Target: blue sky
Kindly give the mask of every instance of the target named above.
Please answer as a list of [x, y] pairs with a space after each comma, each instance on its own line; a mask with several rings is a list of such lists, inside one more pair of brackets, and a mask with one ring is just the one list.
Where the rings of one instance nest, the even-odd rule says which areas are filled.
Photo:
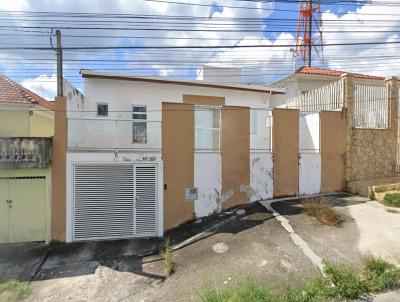
[[[65, 66], [65, 77], [79, 89], [83, 89], [82, 80], [79, 75], [79, 69], [83, 68], [133, 74], [155, 75], [195, 79], [203, 64], [242, 67], [243, 81], [247, 83], [268, 84], [292, 72], [294, 68], [293, 57], [290, 49], [295, 42], [297, 4], [289, 4], [269, 2], [251, 2], [236, 0], [176, 0], [176, 2], [207, 3], [206, 7], [139, 0], [130, 1], [120, 0], [87, 0], [53, 1], [51, 6], [44, 0], [0, 0], [2, 11], [0, 17], [0, 32], [3, 45], [14, 47], [49, 47], [49, 34], [51, 28], [66, 27], [81, 27], [85, 29], [63, 29], [63, 46], [69, 47], [90, 46], [177, 46], [199, 45], [203, 46], [218, 45], [287, 45], [287, 47], [265, 48], [229, 48], [225, 49], [179, 50], [106, 50], [64, 51]], [[400, 24], [400, 6], [388, 7], [375, 5], [380, 0], [374, 0], [370, 4], [348, 5], [348, 4], [321, 6], [323, 20], [328, 20], [324, 24], [324, 43], [373, 42], [398, 41], [398, 28]], [[396, 75], [398, 62], [396, 58], [398, 52], [397, 45], [384, 45], [325, 46], [323, 62], [313, 53], [313, 65], [354, 72], [383, 75]], [[2, 73], [49, 99], [53, 98], [56, 90], [55, 77], [55, 56], [53, 50], [30, 50], [0, 49], [0, 68]], [[28, 14], [20, 12], [48, 12], [50, 10], [56, 12], [74, 13], [74, 12], [154, 15], [169, 16], [192, 16], [209, 18], [211, 22], [218, 22], [222, 18], [226, 19], [232, 32], [210, 32], [162, 31], [160, 23], [151, 23], [139, 26], [153, 27], [153, 30], [109, 30], [105, 29], [97, 30], [87, 28], [97, 26], [106, 28], [131, 26], [120, 19], [90, 19], [98, 23], [88, 23], [89, 18], [78, 18], [69, 16]], [[257, 26], [257, 32], [243, 31], [248, 27], [237, 21], [239, 17], [254, 20], [264, 18], [265, 22]], [[181, 25], [180, 26], [193, 29], [202, 29], [205, 24]], [[342, 32], [363, 29], [364, 33]], [[232, 6], [251, 7], [255, 9], [232, 8]], [[391, 14], [383, 17], [375, 13]], [[383, 29], [378, 32], [373, 32], [376, 28]], [[124, 36], [117, 39], [109, 36]], [[75, 37], [79, 35], [96, 37]], [[296, 66], [301, 66], [299, 59]]]

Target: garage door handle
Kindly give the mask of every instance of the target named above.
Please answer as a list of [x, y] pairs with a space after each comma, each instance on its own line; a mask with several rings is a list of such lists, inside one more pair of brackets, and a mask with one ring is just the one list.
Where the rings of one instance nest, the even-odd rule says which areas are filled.
[[6, 203], [11, 204], [12, 202], [12, 200], [6, 200]]

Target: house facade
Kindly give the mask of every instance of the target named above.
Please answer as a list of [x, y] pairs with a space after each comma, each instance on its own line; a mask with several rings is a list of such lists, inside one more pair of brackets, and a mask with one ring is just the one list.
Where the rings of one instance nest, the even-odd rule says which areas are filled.
[[54, 119], [53, 104], [4, 76], [0, 76], [0, 243], [10, 243], [32, 241], [46, 241], [50, 240], [51, 176], [51, 154], [52, 138], [54, 130]]
[[[84, 95], [60, 97], [56, 99], [53, 175], [52, 238], [67, 242], [85, 240], [160, 236], [183, 223], [256, 201], [289, 196], [310, 195], [325, 192], [341, 191], [344, 187], [344, 165], [343, 160], [345, 127], [342, 112], [319, 112], [304, 114], [298, 110], [271, 108], [271, 102], [282, 97], [283, 90], [264, 86], [216, 83], [197, 80], [179, 80], [161, 77], [143, 77], [82, 70]], [[342, 129], [343, 140], [339, 143], [324, 139], [332, 134], [333, 129]]]
[[[313, 67], [304, 66], [297, 69], [296, 71], [272, 84], [271, 87], [284, 88], [286, 93], [284, 98], [277, 98], [270, 104], [274, 107], [283, 106], [286, 100], [299, 96], [339, 80], [346, 72]], [[355, 79], [366, 81], [383, 81], [384, 77], [353, 73], [354, 80]]]
[[[56, 168], [55, 174], [65, 174], [65, 200], [60, 196], [55, 197], [56, 202], [53, 206], [53, 238], [69, 241], [147, 236], [160, 236], [166, 231], [192, 219], [206, 216], [236, 205], [262, 199], [273, 198], [272, 177], [271, 129], [272, 117], [269, 102], [276, 95], [283, 92], [279, 89], [272, 89], [264, 86], [219, 84], [197, 81], [142, 77], [83, 71], [82, 75], [85, 81], [84, 98], [78, 99], [65, 98], [64, 102], [55, 103], [65, 107], [66, 114], [56, 121], [56, 133], [54, 151], [56, 159], [65, 158], [65, 167]], [[57, 135], [58, 120], [66, 125], [64, 133]], [[58, 149], [57, 137], [65, 136], [65, 145]], [[111, 198], [113, 207], [109, 209]], [[65, 110], [56, 110], [61, 114]]]

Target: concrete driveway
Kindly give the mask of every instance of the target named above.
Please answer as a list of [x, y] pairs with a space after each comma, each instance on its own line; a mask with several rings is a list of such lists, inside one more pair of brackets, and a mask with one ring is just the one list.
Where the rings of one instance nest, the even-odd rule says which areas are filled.
[[342, 224], [338, 227], [332, 227], [324, 225], [315, 219], [306, 215], [302, 211], [302, 205], [297, 200], [291, 201], [284, 201], [273, 203], [272, 206], [279, 214], [287, 218], [295, 231], [299, 236], [305, 240], [313, 251], [322, 258], [349, 264], [357, 266], [361, 264], [361, 259], [363, 255], [370, 253], [376, 256], [384, 257], [394, 263], [399, 265], [400, 247], [400, 213], [390, 211], [390, 209], [377, 202], [363, 197], [338, 195], [326, 197], [334, 207], [341, 214], [344, 219]]
[[[333, 260], [358, 266], [363, 254], [369, 252], [387, 257], [396, 263], [400, 249], [400, 214], [388, 212], [381, 204], [356, 197], [330, 196], [330, 201], [345, 218], [340, 227], [329, 227], [306, 215], [302, 211], [301, 203], [297, 201], [280, 201], [272, 204], [272, 213], [258, 203], [246, 208], [244, 215], [237, 215], [235, 211], [229, 212], [186, 225], [179, 229], [169, 233], [171, 244], [180, 247], [172, 253], [176, 264], [176, 273], [165, 279], [164, 264], [160, 256], [156, 255], [146, 256], [146, 252], [157, 249], [159, 242], [143, 240], [81, 243], [68, 246], [62, 245], [53, 250], [38, 271], [32, 284], [33, 291], [29, 301], [156, 301], [164, 300], [179, 301], [194, 301], [199, 292], [206, 284], [215, 283], [222, 286], [250, 276], [262, 279], [272, 288], [280, 288], [300, 282], [305, 275], [318, 270], [318, 259]], [[380, 297], [386, 301], [399, 301], [398, 293], [394, 292]], [[183, 242], [187, 244], [179, 246]]]

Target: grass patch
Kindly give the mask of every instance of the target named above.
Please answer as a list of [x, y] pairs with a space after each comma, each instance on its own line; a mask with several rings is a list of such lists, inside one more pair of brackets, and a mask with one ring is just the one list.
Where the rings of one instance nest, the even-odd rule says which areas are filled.
[[343, 300], [355, 299], [359, 298], [362, 294], [367, 292], [367, 285], [361, 277], [351, 266], [339, 264], [336, 264], [328, 262], [324, 262], [324, 270], [326, 277], [324, 280], [322, 289], [324, 294], [329, 297], [336, 298]]
[[370, 255], [368, 255], [363, 258], [364, 273], [364, 277], [370, 292], [378, 292], [387, 290], [395, 288], [400, 285], [400, 270], [392, 264], [381, 258], [377, 258]]
[[337, 226], [342, 220], [341, 216], [327, 201], [322, 198], [310, 198], [303, 201], [304, 210], [306, 214], [316, 219], [322, 223], [326, 225], [333, 226]]
[[244, 282], [229, 287], [219, 288], [215, 286], [206, 286], [200, 296], [200, 301], [205, 302], [241, 302], [245, 301], [252, 302], [271, 302], [276, 301], [275, 297], [267, 287], [263, 284], [253, 279], [249, 279]]
[[3, 302], [19, 301], [23, 299], [28, 297], [31, 293], [31, 289], [29, 285], [24, 284], [16, 280], [12, 279], [13, 280], [9, 280], [1, 282], [0, 283], [0, 301]]
[[400, 206], [400, 193], [389, 193], [391, 194], [386, 194], [384, 198], [383, 203], [387, 206], [391, 207], [395, 207], [399, 208]]
[[175, 271], [175, 267], [174, 258], [171, 252], [170, 251], [169, 244], [169, 240], [167, 237], [163, 242], [161, 246], [161, 253], [164, 259], [165, 263], [165, 271], [167, 275], [168, 276], [169, 276]]
[[215, 286], [205, 286], [199, 297], [199, 301], [204, 302], [237, 302], [241, 301], [252, 302], [312, 302], [335, 301], [345, 301], [359, 299], [365, 294], [373, 292], [375, 293], [395, 288], [400, 286], [400, 270], [383, 259], [368, 255], [363, 258], [363, 270], [360, 274], [350, 266], [324, 261], [324, 278], [318, 273], [313, 274], [305, 278], [302, 286], [296, 287], [290, 287], [280, 292], [274, 292], [261, 282], [250, 279], [238, 284], [219, 288]]

